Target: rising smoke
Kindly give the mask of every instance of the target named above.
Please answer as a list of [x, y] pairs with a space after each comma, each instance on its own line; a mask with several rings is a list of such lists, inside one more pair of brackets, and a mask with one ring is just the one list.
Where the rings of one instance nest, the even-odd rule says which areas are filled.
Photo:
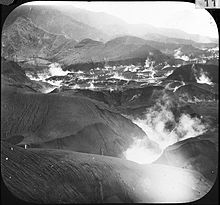
[[201, 119], [197, 117], [192, 117], [188, 114], [184, 113], [180, 113], [177, 115], [174, 110], [178, 109], [179, 103], [175, 101], [169, 95], [165, 94], [160, 98], [158, 99], [154, 105], [146, 110], [144, 117], [140, 118], [132, 119], [132, 121], [144, 130], [149, 139], [155, 142], [159, 145], [160, 152], [147, 149], [144, 145], [147, 139], [142, 139], [134, 143], [125, 153], [126, 158], [129, 160], [135, 161], [142, 164], [146, 163], [150, 163], [157, 159], [166, 147], [184, 139], [195, 137], [207, 131], [208, 126], [205, 122], [204, 124]]
[[197, 83], [204, 84], [213, 85], [213, 83], [209, 77], [208, 76], [207, 72], [205, 72], [201, 69], [199, 77], [196, 77]]
[[45, 69], [40, 72], [40, 70], [34, 77], [32, 73], [28, 73], [27, 71], [26, 76], [28, 77], [32, 80], [47, 82], [44, 80], [52, 76], [64, 76], [68, 74], [70, 72], [68, 71], [63, 71], [59, 63], [53, 63], [48, 66], [49, 69]]
[[49, 71], [51, 76], [64, 76], [68, 74], [70, 72], [68, 71], [63, 71], [59, 63], [53, 63], [49, 65]]

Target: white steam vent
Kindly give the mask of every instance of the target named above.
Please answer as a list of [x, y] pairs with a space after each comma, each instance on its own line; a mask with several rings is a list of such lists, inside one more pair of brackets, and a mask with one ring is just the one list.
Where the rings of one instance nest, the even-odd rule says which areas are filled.
[[52, 77], [53, 76], [64, 76], [68, 74], [70, 72], [68, 71], [63, 71], [59, 63], [53, 63], [49, 65], [49, 71]]
[[146, 110], [146, 114], [145, 114], [144, 118], [140, 119], [141, 118], [132, 119], [132, 121], [144, 130], [148, 138], [158, 144], [160, 148], [160, 153], [153, 150], [149, 150], [145, 145], [146, 139], [136, 140], [132, 146], [124, 153], [127, 159], [139, 163], [143, 164], [150, 163], [156, 160], [160, 155], [165, 148], [179, 141], [189, 138], [195, 137], [207, 131], [208, 125], [203, 123], [200, 119], [196, 117], [192, 117], [187, 114], [183, 114], [177, 119], [175, 119], [175, 116], [171, 109], [173, 106], [173, 102], [168, 96], [164, 95], [161, 100], [160, 100], [152, 107]]
[[213, 85], [213, 83], [209, 77], [208, 76], [207, 72], [204, 72], [202, 69], [199, 76], [200, 77], [196, 77], [197, 83], [204, 84]]

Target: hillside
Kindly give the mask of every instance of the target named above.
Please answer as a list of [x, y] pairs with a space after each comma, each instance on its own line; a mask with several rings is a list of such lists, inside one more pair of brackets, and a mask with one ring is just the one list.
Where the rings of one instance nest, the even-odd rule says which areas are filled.
[[140, 38], [133, 36], [122, 36], [124, 37], [119, 37], [109, 41], [105, 43], [102, 43], [97, 41], [85, 39], [78, 43], [78, 44], [73, 47], [75, 48], [63, 53], [61, 52], [54, 57], [58, 60], [57, 61], [63, 64], [68, 65], [80, 64], [84, 63], [111, 62], [125, 61], [131, 59], [142, 59], [144, 62], [146, 58], [151, 56], [157, 63], [161, 62], [165, 60], [169, 61], [173, 59], [163, 54], [158, 50], [148, 45], [147, 45], [146, 41]]
[[122, 202], [126, 203], [137, 202], [187, 202], [197, 200], [206, 194], [211, 189], [211, 183], [207, 180], [199, 173], [162, 165], [148, 165], [142, 166], [130, 161], [104, 156], [59, 150], [45, 149], [26, 149], [6, 143], [2, 143], [2, 175], [5, 183], [8, 188], [14, 195], [23, 200], [33, 203], [87, 203]]
[[[108, 203], [195, 203], [207, 194], [212, 201], [218, 200], [209, 192], [217, 182], [218, 174], [218, 161], [219, 93], [218, 89], [219, 73], [219, 49], [215, 22], [207, 11], [196, 11], [192, 3], [166, 2], [162, 7], [156, 2], [119, 3], [109, 2], [39, 2], [33, 1], [15, 8], [2, 23], [1, 64], [1, 167], [3, 187], [15, 197], [27, 203], [42, 204]], [[9, 198], [6, 192], [2, 201], [6, 203]], [[3, 17], [7, 16], [4, 11]]]
[[[123, 153], [130, 145], [136, 137], [141, 138], [145, 136], [145, 133], [137, 126], [129, 120], [100, 103], [87, 98], [62, 96], [58, 94], [24, 93], [26, 92], [18, 91], [12, 88], [2, 89], [2, 139], [13, 141], [17, 141], [18, 136], [23, 136], [22, 137], [18, 144], [23, 146], [26, 144], [31, 147], [46, 148], [52, 148], [77, 151], [89, 153], [100, 154], [100, 149], [106, 155], [119, 157], [123, 157]], [[156, 144], [149, 141], [149, 149], [158, 149]]]
[[165, 149], [163, 155], [153, 163], [164, 164], [172, 166], [181, 167], [187, 169], [196, 170], [203, 174], [205, 177], [214, 182], [216, 178], [217, 174], [218, 148], [218, 132], [217, 130], [214, 132], [209, 132], [194, 138], [190, 138], [179, 142], [172, 145]]
[[26, 18], [19, 17], [9, 26], [3, 30], [2, 35], [2, 56], [8, 59], [14, 59], [17, 61], [26, 61], [38, 58], [48, 59], [59, 51], [65, 44], [69, 44], [69, 40], [62, 35], [58, 35], [50, 33], [44, 30], [37, 27], [30, 19]]
[[84, 96], [98, 101], [106, 104], [110, 107], [116, 108], [121, 111], [125, 112], [133, 109], [140, 108], [144, 109], [154, 104], [155, 100], [158, 96], [163, 95], [163, 87], [157, 86], [147, 86], [149, 87], [139, 88], [132, 88], [121, 91], [110, 91], [106, 90], [102, 91], [97, 91], [78, 89], [73, 90], [62, 88], [58, 89], [54, 89], [51, 93], [59, 93], [60, 95], [67, 96]]
[[184, 65], [177, 68], [174, 71], [171, 75], [167, 77], [167, 80], [177, 80], [187, 82], [197, 82], [197, 78], [201, 77], [203, 73], [208, 76], [209, 79], [214, 83], [218, 83], [218, 75], [219, 71], [218, 70], [218, 66], [214, 65], [200, 64], [187, 64], [189, 65]]
[[200, 86], [198, 85], [200, 84], [188, 84], [183, 86], [182, 86], [176, 90], [175, 95], [176, 95], [181, 98], [188, 100], [194, 101], [195, 100], [199, 101], [212, 100], [217, 100], [218, 98], [218, 94], [216, 93], [214, 93], [213, 89], [210, 85], [210, 88], [206, 89]]
[[27, 18], [19, 17], [9, 26], [3, 30], [2, 39], [2, 44], [3, 48], [2, 53], [3, 57], [24, 63], [28, 63], [32, 65], [37, 65], [37, 59], [45, 60], [45, 65], [47, 65], [51, 62], [58, 62], [64, 65], [80, 64], [94, 62], [106, 62], [123, 61], [131, 59], [138, 59], [144, 61], [148, 57], [150, 57], [158, 63], [165, 61], [172, 61], [172, 58], [168, 57], [160, 52], [160, 51], [148, 45], [145, 40], [134, 36], [125, 36], [116, 38], [105, 43], [88, 38], [84, 39], [79, 42], [71, 39], [68, 39], [62, 35], [52, 34], [40, 28], [29, 19]]
[[50, 84], [45, 82], [37, 81], [33, 81], [29, 79], [26, 75], [24, 70], [16, 63], [12, 61], [5, 60], [4, 58], [1, 58], [1, 78], [2, 82], [1, 83], [2, 89], [4, 89], [8, 87], [13, 87], [13, 89], [17, 89], [22, 91], [35, 92], [44, 92], [49, 89], [53, 88], [55, 87]]
[[91, 38], [97, 40], [101, 40], [105, 39], [109, 36], [108, 35], [97, 29], [89, 25], [82, 22], [77, 21], [77, 20], [78, 19], [69, 17], [66, 13], [61, 10], [47, 6], [40, 6], [42, 5], [35, 6], [31, 6], [24, 5], [17, 7], [7, 18], [4, 24], [5, 28], [6, 27], [12, 24], [16, 19], [20, 17], [25, 18], [29, 18], [36, 26], [49, 32], [55, 34], [63, 35], [67, 38], [70, 38], [79, 41], [85, 38]]
[[177, 29], [159, 28], [146, 24], [130, 24], [119, 18], [103, 12], [96, 12], [84, 9], [78, 8], [73, 5], [69, 5], [68, 7], [60, 7], [55, 5], [51, 6], [42, 5], [34, 6], [26, 5], [22, 5], [17, 8], [10, 14], [5, 23], [6, 27], [14, 22], [17, 17], [27, 17], [31, 19], [37, 26], [46, 30], [53, 33], [65, 35], [65, 36], [79, 41], [85, 38], [91, 38], [95, 40], [102, 41], [107, 41], [119, 36], [128, 35], [134, 35], [149, 40], [153, 40], [162, 42], [167, 43], [180, 43], [187, 44], [191, 41], [192, 44], [195, 45], [197, 41], [201, 43], [205, 42], [216, 43], [217, 39], [213, 39], [199, 35], [189, 34]]

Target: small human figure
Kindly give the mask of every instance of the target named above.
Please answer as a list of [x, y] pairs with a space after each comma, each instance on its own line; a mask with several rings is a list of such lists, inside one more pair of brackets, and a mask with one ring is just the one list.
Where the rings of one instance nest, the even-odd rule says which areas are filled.
[[104, 150], [101, 146], [100, 151], [100, 155], [104, 155]]

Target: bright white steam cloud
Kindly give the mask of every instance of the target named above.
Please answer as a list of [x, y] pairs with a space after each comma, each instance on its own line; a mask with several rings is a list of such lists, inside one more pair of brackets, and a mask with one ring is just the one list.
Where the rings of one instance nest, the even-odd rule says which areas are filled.
[[156, 160], [160, 155], [165, 148], [177, 142], [188, 138], [195, 137], [207, 131], [208, 125], [203, 123], [199, 118], [193, 117], [187, 114], [181, 114], [179, 118], [175, 119], [174, 113], [172, 111], [172, 107], [175, 106], [173, 101], [165, 94], [154, 106], [146, 110], [145, 117], [141, 119], [137, 118], [138, 119], [132, 119], [132, 121], [144, 130], [147, 135], [149, 139], [155, 142], [159, 145], [161, 151], [159, 152], [154, 151], [150, 150], [144, 146], [146, 139], [142, 139], [136, 142], [124, 153], [126, 158], [129, 160], [137, 162], [142, 164], [146, 163], [150, 163]]
[[199, 77], [197, 78], [196, 76], [197, 83], [204, 84], [213, 85], [213, 83], [209, 77], [207, 75], [207, 73], [206, 73], [202, 70]]
[[53, 63], [49, 65], [49, 71], [52, 77], [53, 76], [64, 76], [68, 74], [70, 72], [68, 71], [63, 71], [59, 63]]

